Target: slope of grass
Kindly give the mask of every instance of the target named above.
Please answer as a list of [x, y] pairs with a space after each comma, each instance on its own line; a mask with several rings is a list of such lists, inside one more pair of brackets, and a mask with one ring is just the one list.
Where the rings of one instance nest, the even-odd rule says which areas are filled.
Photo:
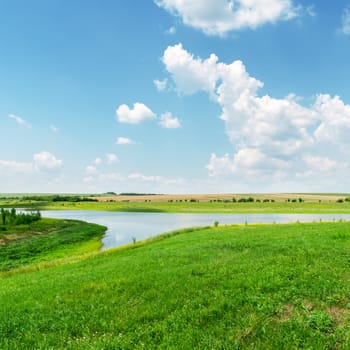
[[97, 250], [101, 245], [100, 239], [104, 233], [106, 228], [101, 226], [74, 220], [67, 220], [49, 219], [45, 218], [27, 225], [17, 225], [5, 227], [0, 226], [3, 230], [0, 231], [0, 271], [7, 271], [16, 268], [45, 261], [50, 261], [56, 258], [61, 258], [79, 253]]
[[204, 229], [114, 251], [107, 251], [76, 263], [34, 272], [2, 276], [0, 282], [0, 349], [350, 349], [350, 224], [345, 222], [304, 224], [230, 226]]

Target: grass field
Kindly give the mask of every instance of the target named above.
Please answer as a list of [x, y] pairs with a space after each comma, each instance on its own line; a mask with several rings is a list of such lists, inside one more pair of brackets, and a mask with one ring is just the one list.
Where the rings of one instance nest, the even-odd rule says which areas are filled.
[[132, 245], [128, 248], [97, 254], [79, 262], [26, 273], [2, 274], [0, 293], [0, 349], [350, 349], [350, 224], [346, 222], [328, 223], [273, 225], [248, 225], [211, 228], [155, 239], [150, 243]]
[[4, 227], [0, 225], [0, 272], [11, 270], [17, 268], [22, 268], [28, 265], [35, 265], [52, 262], [54, 260], [59, 258], [63, 259], [72, 256], [99, 250], [101, 246], [101, 240], [106, 228], [101, 226], [74, 220], [65, 220], [49, 219], [45, 218], [27, 225], [17, 225]]

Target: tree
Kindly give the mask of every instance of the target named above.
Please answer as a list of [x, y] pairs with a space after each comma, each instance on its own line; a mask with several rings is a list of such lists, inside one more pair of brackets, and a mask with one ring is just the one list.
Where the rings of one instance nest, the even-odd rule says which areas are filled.
[[2, 223], [5, 227], [6, 224], [6, 212], [3, 207], [2, 209], [1, 207], [1, 211]]

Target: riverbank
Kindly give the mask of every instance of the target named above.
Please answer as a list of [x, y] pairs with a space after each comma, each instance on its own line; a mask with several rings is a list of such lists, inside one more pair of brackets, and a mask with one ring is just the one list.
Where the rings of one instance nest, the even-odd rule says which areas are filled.
[[0, 273], [30, 266], [34, 266], [38, 267], [62, 259], [67, 261], [73, 257], [99, 251], [102, 245], [101, 240], [106, 228], [105, 227], [76, 220], [61, 220], [49, 218], [43, 218], [29, 224], [14, 225], [3, 227], [0, 233]]
[[278, 349], [287, 348], [310, 349], [348, 349], [350, 345], [350, 330], [348, 254], [350, 243], [349, 222], [328, 223], [220, 226], [169, 236], [164, 239], [133, 245], [114, 251], [106, 251], [76, 263], [33, 272], [1, 277], [0, 303], [0, 348], [9, 349], [50, 348], [83, 349], [117, 348], [126, 349], [182, 348], [187, 349]]

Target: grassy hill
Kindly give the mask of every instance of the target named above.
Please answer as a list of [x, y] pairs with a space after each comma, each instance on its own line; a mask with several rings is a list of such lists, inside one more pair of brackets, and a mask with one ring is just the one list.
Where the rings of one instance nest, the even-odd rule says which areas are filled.
[[345, 222], [329, 223], [274, 225], [257, 225], [214, 227], [156, 239], [149, 243], [132, 245], [127, 248], [101, 253], [75, 263], [24, 273], [3, 273], [0, 277], [0, 349], [350, 349], [350, 224]]

